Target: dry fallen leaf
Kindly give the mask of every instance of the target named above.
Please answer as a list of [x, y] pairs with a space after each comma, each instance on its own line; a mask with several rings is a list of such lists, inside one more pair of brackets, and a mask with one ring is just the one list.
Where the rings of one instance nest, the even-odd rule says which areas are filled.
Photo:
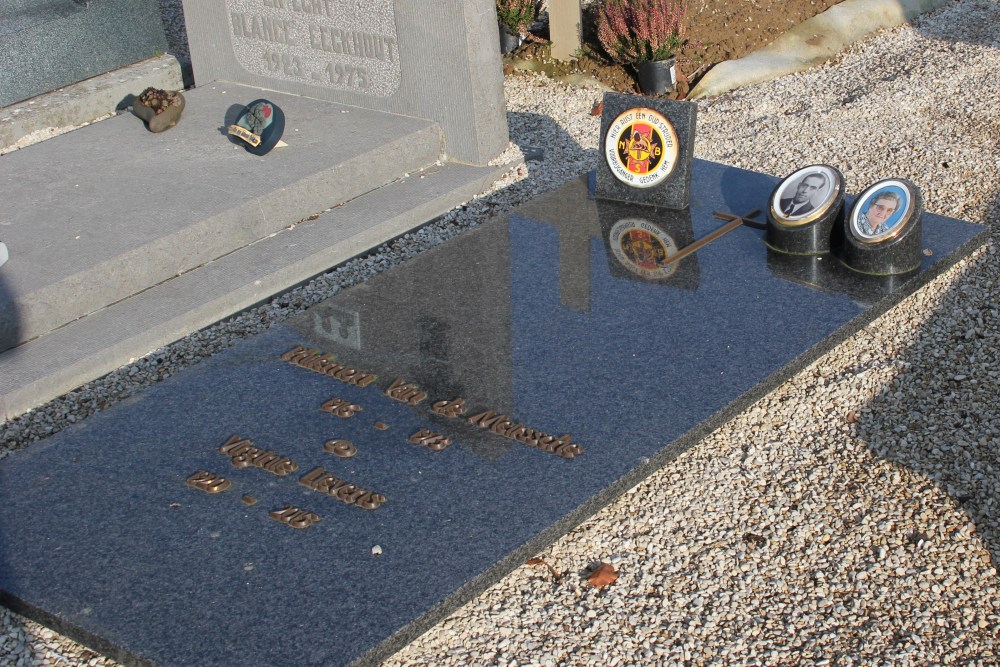
[[603, 112], [603, 101], [598, 101], [591, 110], [590, 115], [593, 116], [600, 116]]
[[590, 573], [587, 578], [588, 583], [598, 588], [602, 588], [615, 582], [618, 577], [618, 573], [612, 565], [607, 563], [602, 563]]

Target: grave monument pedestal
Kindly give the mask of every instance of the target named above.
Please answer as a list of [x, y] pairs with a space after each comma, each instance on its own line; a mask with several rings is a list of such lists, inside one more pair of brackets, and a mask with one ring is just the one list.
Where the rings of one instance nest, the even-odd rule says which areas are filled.
[[[490, 186], [509, 165], [488, 165], [508, 144], [494, 5], [488, 0], [377, 1], [362, 5], [340, 1], [200, 0], [184, 4], [197, 88], [185, 92], [186, 108], [178, 125], [160, 134], [148, 133], [140, 120], [125, 114], [6, 156], [0, 166], [5, 205], [0, 217], [11, 258], [0, 275], [0, 419], [13, 417], [178, 338], [264, 300], [456, 207]], [[285, 146], [259, 157], [231, 144], [225, 132], [245, 104], [265, 96], [285, 111]], [[71, 19], [101, 8], [124, 10], [120, 1], [96, 0], [85, 9], [70, 0]], [[58, 1], [18, 0], [14, 6], [54, 7]]]

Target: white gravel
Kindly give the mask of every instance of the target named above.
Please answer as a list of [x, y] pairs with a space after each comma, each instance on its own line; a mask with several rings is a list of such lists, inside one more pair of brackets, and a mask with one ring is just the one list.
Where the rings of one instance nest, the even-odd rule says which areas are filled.
[[[999, 665], [1000, 637], [1000, 403], [996, 399], [1000, 366], [1000, 255], [992, 243], [872, 324], [539, 555], [563, 575], [557, 582], [544, 565], [524, 565], [385, 663], [398, 666], [677, 665]], [[960, 0], [910, 26], [874, 35], [828, 65], [699, 104], [697, 156], [781, 176], [806, 163], [825, 162], [842, 168], [852, 193], [881, 178], [900, 175], [921, 185], [927, 210], [997, 227], [1000, 212], [1000, 2]], [[199, 333], [0, 428], [0, 458], [198, 360], [371, 274], [595, 165], [599, 119], [588, 115], [599, 94], [527, 76], [506, 81], [512, 137], [521, 148], [544, 148], [544, 161], [521, 168], [491, 193], [424, 229], [249, 313]], [[0, 666], [115, 664], [39, 626], [0, 609]], [[621, 573], [616, 583], [600, 591], [585, 584], [579, 573], [596, 560], [611, 562]]]

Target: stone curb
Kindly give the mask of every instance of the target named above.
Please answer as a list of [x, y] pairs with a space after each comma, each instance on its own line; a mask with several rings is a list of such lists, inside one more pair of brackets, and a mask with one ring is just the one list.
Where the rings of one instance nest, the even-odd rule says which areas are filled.
[[169, 54], [150, 59], [58, 89], [54, 91], [0, 109], [0, 152], [6, 152], [22, 139], [35, 132], [83, 125], [115, 112], [129, 93], [135, 95], [150, 86], [166, 90], [178, 90], [184, 88], [180, 64], [175, 57]]
[[952, 0], [846, 0], [839, 4], [789, 30], [768, 46], [739, 59], [719, 63], [702, 78], [689, 95], [688, 99], [697, 99], [719, 95], [737, 88], [767, 81], [803, 70], [826, 61], [853, 43], [881, 29], [895, 27], [911, 20], [920, 14], [940, 8]]

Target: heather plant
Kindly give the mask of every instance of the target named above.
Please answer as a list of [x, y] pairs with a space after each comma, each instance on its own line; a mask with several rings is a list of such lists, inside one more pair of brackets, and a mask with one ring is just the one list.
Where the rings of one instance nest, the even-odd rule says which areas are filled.
[[596, 9], [597, 33], [601, 45], [614, 60], [626, 64], [664, 60], [672, 56], [684, 42], [685, 27], [683, 21], [687, 6], [686, 0], [604, 0]]
[[528, 34], [529, 28], [535, 18], [535, 0], [495, 0], [497, 17], [500, 24], [506, 26], [512, 34], [524, 36]]

